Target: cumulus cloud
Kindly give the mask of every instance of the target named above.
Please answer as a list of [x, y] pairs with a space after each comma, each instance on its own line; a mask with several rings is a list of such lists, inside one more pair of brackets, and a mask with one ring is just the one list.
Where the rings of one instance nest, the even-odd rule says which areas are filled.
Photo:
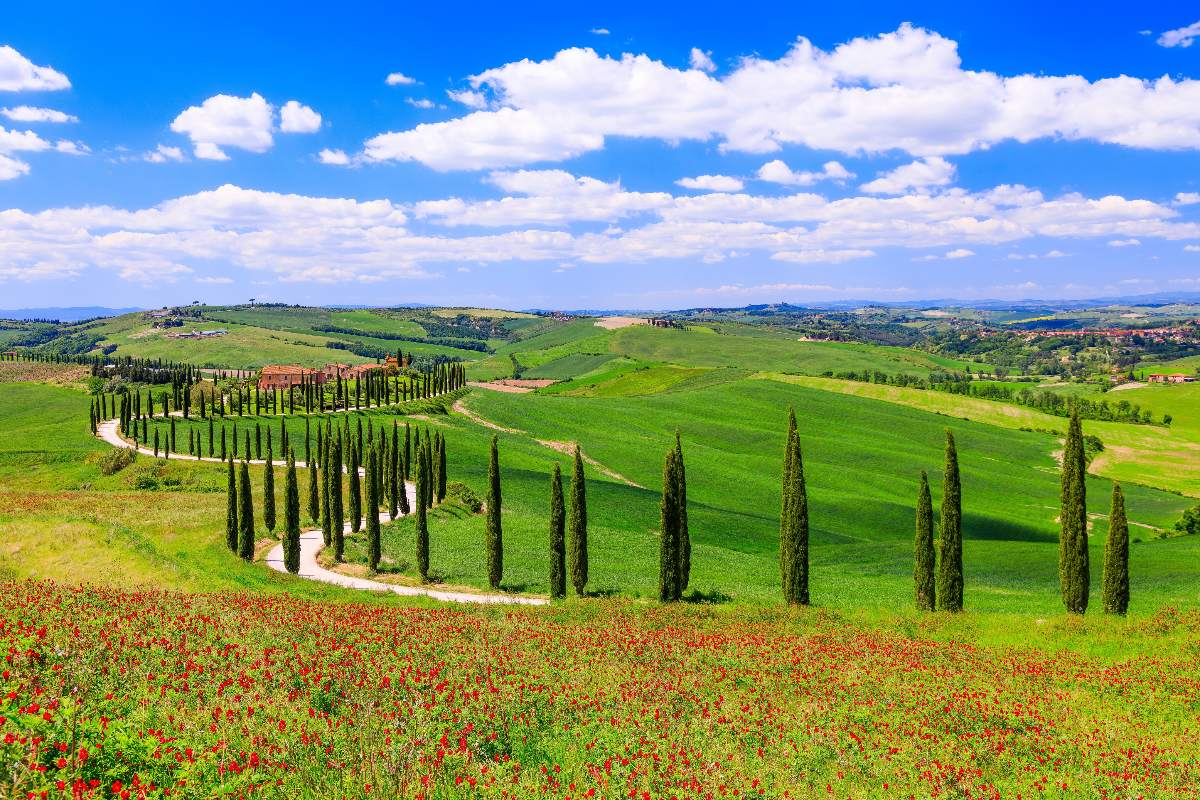
[[186, 157], [180, 148], [178, 147], [159, 144], [154, 151], [149, 151], [143, 155], [143, 160], [153, 163], [182, 162], [186, 161]]
[[718, 69], [711, 57], [711, 51], [703, 51], [698, 48], [694, 47], [690, 50], [689, 63], [692, 69], [699, 70], [710, 73], [714, 72]]
[[256, 153], [266, 152], [273, 146], [274, 108], [260, 95], [256, 93], [246, 98], [220, 94], [208, 98], [200, 106], [192, 106], [180, 113], [170, 125], [174, 132], [187, 135], [193, 142], [195, 157], [203, 159], [228, 160], [221, 146], [230, 146]]
[[1043, 138], [1094, 141], [1148, 149], [1200, 149], [1200, 81], [1162, 77], [1150, 81], [1125, 75], [1092, 81], [1077, 75], [1004, 74], [963, 69], [955, 42], [931, 31], [903, 24], [897, 31], [849, 41], [827, 52], [800, 37], [779, 60], [748, 56], [722, 78], [694, 68], [677, 69], [647, 55], [602, 56], [590, 48], [570, 48], [542, 61], [523, 59], [470, 76], [467, 87], [450, 95], [473, 111], [455, 119], [377, 135], [364, 142], [365, 157], [377, 161], [417, 161], [438, 170], [505, 168], [567, 159], [601, 149], [609, 135], [675, 141], [716, 141], [723, 150], [766, 154], [792, 144], [856, 155], [902, 151], [918, 158], [968, 153], [1006, 141], [1026, 142]]
[[9, 45], [0, 46], [0, 91], [16, 92], [25, 91], [51, 91], [68, 89], [71, 85], [66, 75], [50, 67], [36, 65]]
[[1179, 206], [1190, 205], [1200, 203], [1200, 193], [1194, 192], [1180, 192], [1176, 194], [1174, 203]]
[[946, 253], [943, 257], [949, 260], [955, 260], [970, 257], [975, 255], [974, 251], [964, 248], [957, 248]]
[[0, 180], [10, 180], [28, 174], [30, 168], [28, 164], [15, 158], [4, 155], [0, 155]]
[[829, 161], [824, 164], [821, 171], [793, 171], [781, 160], [776, 159], [762, 165], [756, 174], [759, 180], [786, 185], [801, 186], [807, 186], [826, 180], [841, 182], [854, 178], [854, 174], [837, 161]]
[[405, 85], [413, 85], [417, 83], [415, 79], [400, 72], [392, 72], [386, 76], [385, 83], [390, 86]]
[[0, 109], [0, 114], [13, 121], [29, 123], [72, 123], [78, 121], [77, 117], [65, 113], [59, 110], [22, 105], [16, 107]]
[[[0, 212], [0, 279], [40, 280], [102, 269], [130, 281], [210, 274], [214, 264], [256, 272], [261, 279], [320, 282], [429, 277], [435, 265], [490, 264], [513, 262], [624, 264], [686, 259], [709, 263], [752, 254], [786, 264], [852, 265], [888, 249], [941, 250], [944, 259], [964, 257], [981, 247], [1037, 241], [1158, 239], [1200, 247], [1200, 224], [1184, 220], [1173, 206], [1118, 196], [1090, 198], [1074, 193], [1051, 198], [1017, 185], [976, 192], [952, 189], [934, 194], [847, 197], [834, 200], [806, 192], [784, 197], [761, 197], [738, 192], [684, 196], [626, 191], [619, 183], [577, 176], [561, 170], [520, 170], [491, 172], [484, 181], [504, 194], [495, 200], [471, 201], [453, 197], [404, 204], [262, 192], [227, 185], [139, 209], [87, 206], [30, 213], [15, 209]], [[0, 157], [0, 174], [22, 174], [21, 164]], [[1037, 254], [1010, 253], [1013, 259], [1064, 257], [1062, 249]]]
[[717, 192], [734, 192], [741, 191], [744, 186], [743, 181], [735, 177], [720, 175], [706, 175], [687, 177], [677, 180], [676, 184], [684, 188]]
[[279, 130], [284, 133], [313, 133], [320, 129], [322, 116], [310, 107], [302, 104], [295, 100], [289, 100], [280, 108], [280, 123]]
[[1118, 248], [1137, 246], [1141, 244], [1140, 240], [1133, 238], [1128, 239], [1110, 240], [1107, 244], [1108, 246]]
[[955, 167], [941, 157], [930, 157], [901, 166], [889, 172], [883, 173], [875, 180], [864, 184], [861, 188], [868, 193], [877, 194], [900, 194], [908, 190], [927, 191], [932, 188], [946, 186], [953, 181], [955, 174]]
[[321, 164], [345, 166], [350, 164], [350, 157], [343, 151], [339, 149], [327, 149], [320, 150], [318, 157]]
[[593, 28], [590, 32], [595, 35], [608, 35], [611, 33], [607, 28], [599, 27], [597, 28]]
[[1177, 29], [1163, 32], [1156, 41], [1159, 45], [1167, 48], [1178, 47], [1186, 48], [1191, 46], [1194, 40], [1200, 36], [1200, 21], [1188, 25]]
[[435, 104], [427, 98], [422, 98], [418, 99], [412, 98], [407, 98], [405, 102], [415, 107], [421, 109], [429, 109], [433, 108]]

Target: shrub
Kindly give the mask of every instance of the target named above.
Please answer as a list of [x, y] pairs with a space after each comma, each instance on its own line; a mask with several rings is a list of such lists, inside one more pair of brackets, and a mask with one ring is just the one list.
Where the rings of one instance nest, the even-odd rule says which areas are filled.
[[112, 475], [133, 464], [137, 456], [136, 450], [132, 448], [115, 448], [104, 452], [93, 454], [88, 457], [87, 461], [98, 465], [102, 475]]
[[461, 482], [451, 482], [447, 484], [447, 502], [459, 505], [473, 513], [481, 513], [483, 506], [483, 499], [469, 487]]
[[1200, 533], [1200, 504], [1195, 507], [1185, 510], [1181, 519], [1175, 523], [1175, 530], [1182, 535], [1187, 535]]

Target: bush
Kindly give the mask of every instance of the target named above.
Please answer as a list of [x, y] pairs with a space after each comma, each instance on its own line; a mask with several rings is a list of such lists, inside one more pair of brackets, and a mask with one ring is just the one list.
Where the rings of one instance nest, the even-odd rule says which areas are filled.
[[460, 482], [451, 482], [446, 486], [447, 496], [446, 502], [458, 504], [472, 513], [480, 513], [483, 507], [483, 500], [471, 488]]
[[132, 448], [115, 448], [101, 453], [95, 453], [89, 456], [87, 461], [98, 465], [103, 475], [112, 475], [133, 464], [137, 456], [136, 450]]
[[1200, 532], [1200, 504], [1185, 511], [1181, 519], [1175, 523], [1175, 530], [1182, 535], [1196, 534]]

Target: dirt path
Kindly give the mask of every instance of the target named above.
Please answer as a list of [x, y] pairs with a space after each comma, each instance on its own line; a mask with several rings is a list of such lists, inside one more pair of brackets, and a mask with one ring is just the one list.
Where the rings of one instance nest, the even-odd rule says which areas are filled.
[[[454, 404], [452, 410], [466, 417], [476, 424], [489, 429], [511, 434], [530, 435], [526, 430], [505, 427], [484, 418], [467, 408], [461, 400]], [[642, 485], [636, 483], [581, 451], [581, 456], [585, 462], [607, 477], [635, 488], [644, 489]], [[534, 441], [543, 446], [568, 455], [573, 454], [576, 443], [550, 440], [541, 440], [535, 438]]]
[[[549, 601], [543, 598], [504, 594], [478, 593], [440, 590], [422, 587], [392, 584], [341, 574], [321, 567], [317, 562], [317, 556], [324, 547], [321, 529], [301, 531], [301, 548], [299, 577], [353, 589], [394, 593], [406, 596], [423, 596], [447, 602], [485, 604], [546, 605]], [[97, 437], [116, 447], [131, 448], [132, 443], [123, 439], [119, 433], [117, 420], [107, 420], [98, 425]], [[270, 549], [265, 561], [269, 567], [281, 572], [286, 572], [283, 557], [283, 547], [281, 543]], [[218, 463], [226, 463], [218, 458], [173, 454], [170, 458]], [[406, 482], [405, 487], [411, 504], [415, 503], [415, 485]], [[153, 457], [153, 450], [138, 445], [137, 452]], [[297, 461], [296, 466], [302, 468], [308, 467], [304, 461]], [[264, 460], [253, 459], [248, 463], [265, 464]], [[390, 517], [384, 512], [379, 519], [386, 522]], [[348, 523], [344, 530], [349, 534], [350, 528]], [[286, 462], [275, 462], [277, 467]]]

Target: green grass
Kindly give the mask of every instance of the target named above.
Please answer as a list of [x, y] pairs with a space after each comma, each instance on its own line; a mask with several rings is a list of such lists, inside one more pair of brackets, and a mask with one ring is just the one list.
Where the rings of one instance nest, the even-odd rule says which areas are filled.
[[526, 371], [522, 377], [534, 379], [555, 379], [562, 380], [589, 373], [601, 367], [618, 356], [608, 353], [591, 354], [577, 353], [561, 357]]

